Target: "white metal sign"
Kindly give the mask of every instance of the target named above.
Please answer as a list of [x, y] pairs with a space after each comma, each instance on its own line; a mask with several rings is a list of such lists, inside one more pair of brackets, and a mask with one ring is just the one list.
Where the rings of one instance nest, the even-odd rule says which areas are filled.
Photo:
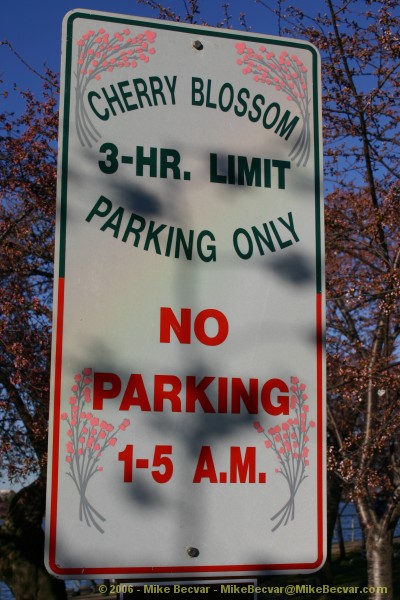
[[324, 561], [324, 391], [321, 180], [319, 61], [315, 48], [301, 41], [94, 12], [74, 11], [65, 18], [56, 261], [56, 270], [47, 536], [47, 565], [58, 576], [150, 577], [199, 575], [226, 576], [317, 569]]

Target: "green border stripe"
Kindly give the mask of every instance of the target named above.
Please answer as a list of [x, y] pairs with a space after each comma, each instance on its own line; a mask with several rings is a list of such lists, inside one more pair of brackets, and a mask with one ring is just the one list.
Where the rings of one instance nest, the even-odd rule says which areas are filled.
[[312, 53], [313, 84], [314, 161], [315, 193], [315, 232], [316, 254], [316, 292], [321, 293], [323, 286], [322, 276], [323, 250], [321, 246], [321, 198], [319, 124], [319, 104], [318, 85], [319, 75], [317, 50], [311, 45], [297, 40], [291, 41], [285, 38], [272, 38], [267, 35], [255, 34], [245, 34], [218, 29], [212, 30], [194, 26], [187, 26], [161, 21], [144, 21], [136, 17], [93, 14], [78, 11], [73, 13], [68, 17], [66, 31], [67, 31], [65, 65], [64, 109], [62, 154], [61, 203], [60, 226], [60, 246], [59, 277], [65, 276], [66, 237], [68, 162], [68, 139], [70, 119], [70, 102], [72, 67], [72, 45], [74, 21], [79, 18], [110, 23], [127, 24], [146, 27], [150, 27], [178, 32], [197, 34], [204, 36], [224, 38], [262, 43], [269, 43], [280, 46], [304, 49]]

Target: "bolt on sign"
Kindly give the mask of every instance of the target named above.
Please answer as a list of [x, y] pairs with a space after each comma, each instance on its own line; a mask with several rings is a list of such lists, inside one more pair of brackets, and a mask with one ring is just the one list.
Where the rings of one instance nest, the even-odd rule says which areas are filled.
[[64, 20], [61, 125], [56, 253], [56, 269], [47, 535], [47, 567], [58, 576], [124, 577], [133, 579], [198, 576], [250, 576], [272, 572], [305, 572], [317, 569], [324, 561], [324, 454], [323, 254], [322, 241], [320, 98], [319, 57], [314, 47], [303, 41], [95, 12], [73, 11]]

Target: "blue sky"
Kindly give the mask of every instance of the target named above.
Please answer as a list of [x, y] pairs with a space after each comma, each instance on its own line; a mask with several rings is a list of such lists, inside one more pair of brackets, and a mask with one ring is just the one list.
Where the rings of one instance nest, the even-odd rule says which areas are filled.
[[[157, 18], [158, 14], [150, 8], [131, 0], [3, 0], [0, 13], [0, 42], [8, 41], [15, 51], [31, 68], [25, 65], [6, 44], [0, 45], [0, 92], [6, 90], [10, 93], [6, 101], [0, 95], [0, 111], [14, 111], [18, 114], [23, 110], [24, 104], [17, 92], [12, 92], [15, 83], [22, 90], [29, 89], [40, 96], [43, 81], [33, 71], [44, 74], [46, 65], [57, 74], [60, 70], [62, 19], [72, 9], [86, 9], [152, 18]], [[240, 12], [245, 12], [247, 22], [253, 32], [278, 36], [278, 24], [272, 13], [254, 0], [231, 0], [229, 10], [232, 19], [230, 23], [233, 29], [243, 30], [239, 18]], [[211, 25], [215, 25], [224, 19], [223, 5], [229, 0], [200, 0], [201, 16]], [[185, 0], [158, 0], [163, 4], [182, 14], [184, 10]], [[273, 7], [277, 5], [277, 0], [264, 0], [265, 3]], [[297, 0], [296, 4], [309, 5], [308, 0]], [[8, 482], [0, 480], [0, 488], [8, 486]], [[322, 4], [322, 0], [316, 0], [317, 5]]]
[[[29, 89], [39, 95], [42, 88], [42, 81], [33, 70], [43, 74], [46, 66], [58, 73], [60, 69], [62, 19], [70, 11], [78, 8], [153, 18], [157, 18], [158, 14], [148, 7], [131, 0], [4, 0], [1, 7], [0, 32], [0, 42], [8, 41], [14, 49], [31, 68], [27, 67], [12, 51], [6, 44], [0, 45], [0, 91], [6, 90], [11, 92], [15, 83], [22, 90]], [[233, 29], [242, 30], [239, 18], [240, 11], [245, 12], [247, 23], [254, 32], [278, 36], [278, 22], [269, 11], [254, 0], [231, 0], [229, 12], [232, 16], [231, 25]], [[205, 10], [201, 14], [212, 26], [223, 20], [224, 16], [223, 4], [228, 0], [201, 0], [200, 5]], [[22, 112], [24, 105], [18, 93], [11, 93], [6, 101], [0, 95], [0, 110]], [[159, 0], [177, 12], [183, 13], [184, 0]], [[308, 0], [296, 0], [297, 5], [309, 5]], [[277, 0], [263, 0], [269, 5], [276, 6]], [[8, 487], [8, 482], [0, 480], [0, 488]], [[322, 4], [322, 0], [316, 0], [314, 7]]]
[[[61, 29], [63, 16], [72, 9], [78, 8], [157, 18], [157, 14], [151, 9], [132, 0], [35, 0], [6, 0], [1, 7], [0, 34], [0, 41], [7, 40], [30, 66], [39, 72], [43, 72], [45, 64], [57, 73], [60, 69]], [[0, 77], [3, 81], [2, 88], [9, 90], [15, 82], [23, 89], [39, 90], [41, 86], [40, 79], [18, 60], [18, 59], [4, 43], [0, 48]], [[234, 17], [231, 22], [233, 29], [242, 29], [238, 17], [240, 11], [246, 12], [248, 23], [255, 32], [277, 35], [277, 24], [270, 12], [253, 0], [232, 0], [229, 13]], [[202, 0], [201, 5], [205, 8], [204, 16], [213, 25], [222, 20], [224, 16], [222, 6], [225, 0]], [[181, 13], [184, 5], [184, 0], [167, 0], [164, 4]], [[269, 4], [276, 5], [275, 0]]]

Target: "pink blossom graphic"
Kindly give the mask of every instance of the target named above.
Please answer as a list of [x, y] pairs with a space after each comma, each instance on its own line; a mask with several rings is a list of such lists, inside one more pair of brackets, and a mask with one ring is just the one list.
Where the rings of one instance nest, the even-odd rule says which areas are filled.
[[92, 122], [84, 102], [85, 93], [88, 86], [91, 82], [100, 80], [108, 72], [112, 72], [116, 69], [136, 69], [140, 62], [147, 63], [150, 56], [154, 54], [155, 50], [152, 46], [156, 37], [156, 33], [150, 30], [134, 35], [128, 27], [120, 32], [116, 32], [111, 35], [104, 28], [100, 28], [98, 31], [90, 30], [76, 42], [79, 49], [76, 73], [76, 124], [77, 134], [81, 145], [92, 147], [92, 142], [96, 142], [101, 136]]
[[274, 531], [295, 518], [295, 498], [300, 486], [306, 477], [306, 468], [309, 464], [309, 449], [307, 445], [309, 438], [308, 433], [311, 428], [315, 427], [315, 421], [307, 421], [309, 407], [306, 403], [307, 396], [304, 392], [307, 386], [299, 381], [298, 377], [291, 377], [291, 389], [290, 407], [295, 413], [295, 418], [291, 417], [283, 423], [269, 428], [266, 432], [259, 422], [253, 423], [254, 429], [265, 436], [264, 447], [274, 452], [279, 464], [279, 468], [275, 468], [275, 472], [285, 478], [289, 489], [289, 499], [284, 505], [270, 520], [277, 521], [271, 531]]
[[79, 518], [82, 522], [84, 518], [89, 527], [93, 525], [100, 533], [105, 533], [100, 523], [106, 520], [93, 506], [87, 498], [87, 488], [92, 477], [103, 471], [103, 467], [98, 464], [104, 451], [110, 446], [116, 446], [118, 432], [125, 429], [130, 425], [130, 421], [126, 418], [117, 428], [103, 420], [101, 422], [88, 410], [88, 404], [91, 400], [91, 369], [86, 368], [74, 377], [75, 384], [71, 388], [75, 395], [68, 400], [71, 407], [71, 413], [63, 412], [60, 418], [67, 424], [67, 435], [69, 440], [66, 444], [66, 461], [70, 467], [67, 474], [73, 481], [78, 492], [80, 500], [79, 509]]
[[290, 54], [285, 49], [278, 55], [262, 46], [257, 51], [243, 43], [237, 43], [235, 47], [239, 57], [236, 62], [241, 67], [244, 75], [253, 75], [253, 81], [275, 87], [276, 91], [282, 91], [286, 96], [287, 100], [297, 106], [301, 114], [302, 126], [300, 135], [289, 154], [293, 161], [297, 161], [297, 166], [306, 166], [309, 158], [311, 145], [310, 126], [310, 116], [309, 107], [310, 101], [307, 78], [308, 70], [296, 54]]

